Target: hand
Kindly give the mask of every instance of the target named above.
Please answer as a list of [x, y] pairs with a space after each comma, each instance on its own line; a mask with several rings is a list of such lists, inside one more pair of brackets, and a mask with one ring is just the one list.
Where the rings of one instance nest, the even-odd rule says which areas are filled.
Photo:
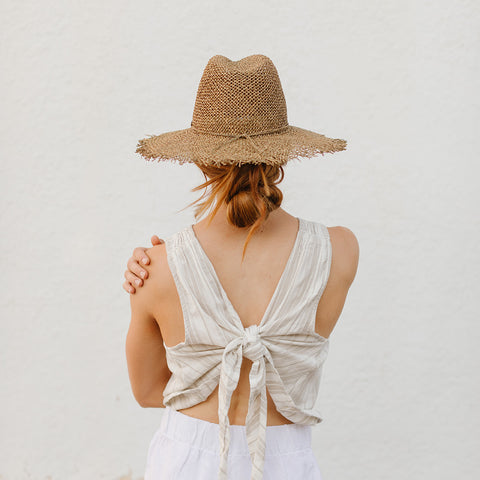
[[[124, 275], [126, 279], [122, 286], [127, 292], [133, 294], [136, 292], [135, 287], [142, 287], [144, 279], [148, 278], [148, 272], [142, 268], [141, 264], [147, 265], [151, 262], [146, 252], [146, 247], [136, 247], [133, 251], [133, 253], [127, 263], [127, 269]], [[151, 239], [152, 246], [159, 245], [165, 242], [157, 236], [155, 234]]]

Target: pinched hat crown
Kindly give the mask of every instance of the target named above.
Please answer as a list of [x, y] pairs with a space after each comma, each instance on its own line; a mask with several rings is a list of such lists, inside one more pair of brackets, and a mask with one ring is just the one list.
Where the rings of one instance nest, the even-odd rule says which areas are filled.
[[244, 134], [254, 135], [275, 132], [285, 129], [288, 125], [286, 101], [277, 71], [272, 61], [266, 55], [253, 55], [237, 61], [233, 61], [221, 55], [216, 55], [210, 59], [204, 71], [198, 88], [191, 126], [198, 132], [213, 134], [235, 135]]

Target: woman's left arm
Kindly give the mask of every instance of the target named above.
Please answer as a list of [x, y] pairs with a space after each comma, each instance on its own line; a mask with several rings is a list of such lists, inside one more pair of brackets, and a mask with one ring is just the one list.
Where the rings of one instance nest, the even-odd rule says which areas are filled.
[[126, 353], [129, 377], [133, 394], [138, 403], [143, 407], [165, 408], [163, 401], [163, 391], [171, 375], [167, 365], [166, 354], [160, 329], [152, 313], [152, 305], [156, 298], [152, 289], [155, 282], [150, 282], [134, 295], [130, 295], [131, 313], [131, 320], [126, 340]]

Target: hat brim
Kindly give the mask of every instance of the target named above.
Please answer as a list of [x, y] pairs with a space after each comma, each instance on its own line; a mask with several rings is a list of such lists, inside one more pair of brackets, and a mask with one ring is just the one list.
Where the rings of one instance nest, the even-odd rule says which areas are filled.
[[347, 140], [330, 138], [318, 133], [298, 127], [289, 125], [285, 130], [280, 133], [265, 134], [253, 136], [248, 139], [243, 137], [234, 139], [223, 136], [196, 133], [192, 127], [156, 135], [152, 135], [138, 142], [136, 152], [148, 160], [169, 160], [184, 163], [194, 163], [208, 165], [223, 165], [253, 163], [255, 164], [264, 163], [272, 165], [282, 165], [293, 159], [303, 157], [311, 157], [346, 150]]

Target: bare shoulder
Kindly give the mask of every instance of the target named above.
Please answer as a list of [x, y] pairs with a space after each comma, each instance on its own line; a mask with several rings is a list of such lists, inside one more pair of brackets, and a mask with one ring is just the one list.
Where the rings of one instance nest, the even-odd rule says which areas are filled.
[[[167, 259], [166, 248], [165, 243], [161, 243], [163, 244], [156, 245], [146, 249], [146, 252], [151, 259], [160, 262]], [[150, 267], [154, 262], [153, 261], [146, 267]]]
[[141, 266], [148, 272], [148, 276], [141, 288], [137, 288], [137, 292], [134, 296], [138, 293], [150, 302], [150, 303], [155, 304], [171, 292], [172, 285], [174, 285], [172, 276], [168, 264], [166, 249], [165, 244], [163, 243], [146, 249], [146, 252], [150, 259], [150, 264]]
[[357, 271], [359, 259], [359, 243], [354, 233], [348, 228], [344, 226], [337, 226], [333, 227], [327, 227], [328, 229], [332, 246], [332, 269], [335, 265], [335, 270], [338, 276], [349, 285], [353, 282]]
[[148, 271], [150, 279], [153, 279], [157, 287], [162, 289], [171, 284], [173, 280], [168, 264], [166, 248], [165, 243], [163, 243], [149, 248], [145, 251], [151, 260], [150, 264], [143, 267]]
[[359, 257], [359, 244], [357, 239], [353, 232], [348, 228], [343, 226], [336, 226], [334, 227], [327, 227], [329, 233], [332, 250], [332, 255], [330, 272], [326, 287], [320, 299], [316, 313], [315, 330], [317, 333], [327, 338], [330, 336], [341, 314], [351, 285], [355, 277], [357, 269]]

